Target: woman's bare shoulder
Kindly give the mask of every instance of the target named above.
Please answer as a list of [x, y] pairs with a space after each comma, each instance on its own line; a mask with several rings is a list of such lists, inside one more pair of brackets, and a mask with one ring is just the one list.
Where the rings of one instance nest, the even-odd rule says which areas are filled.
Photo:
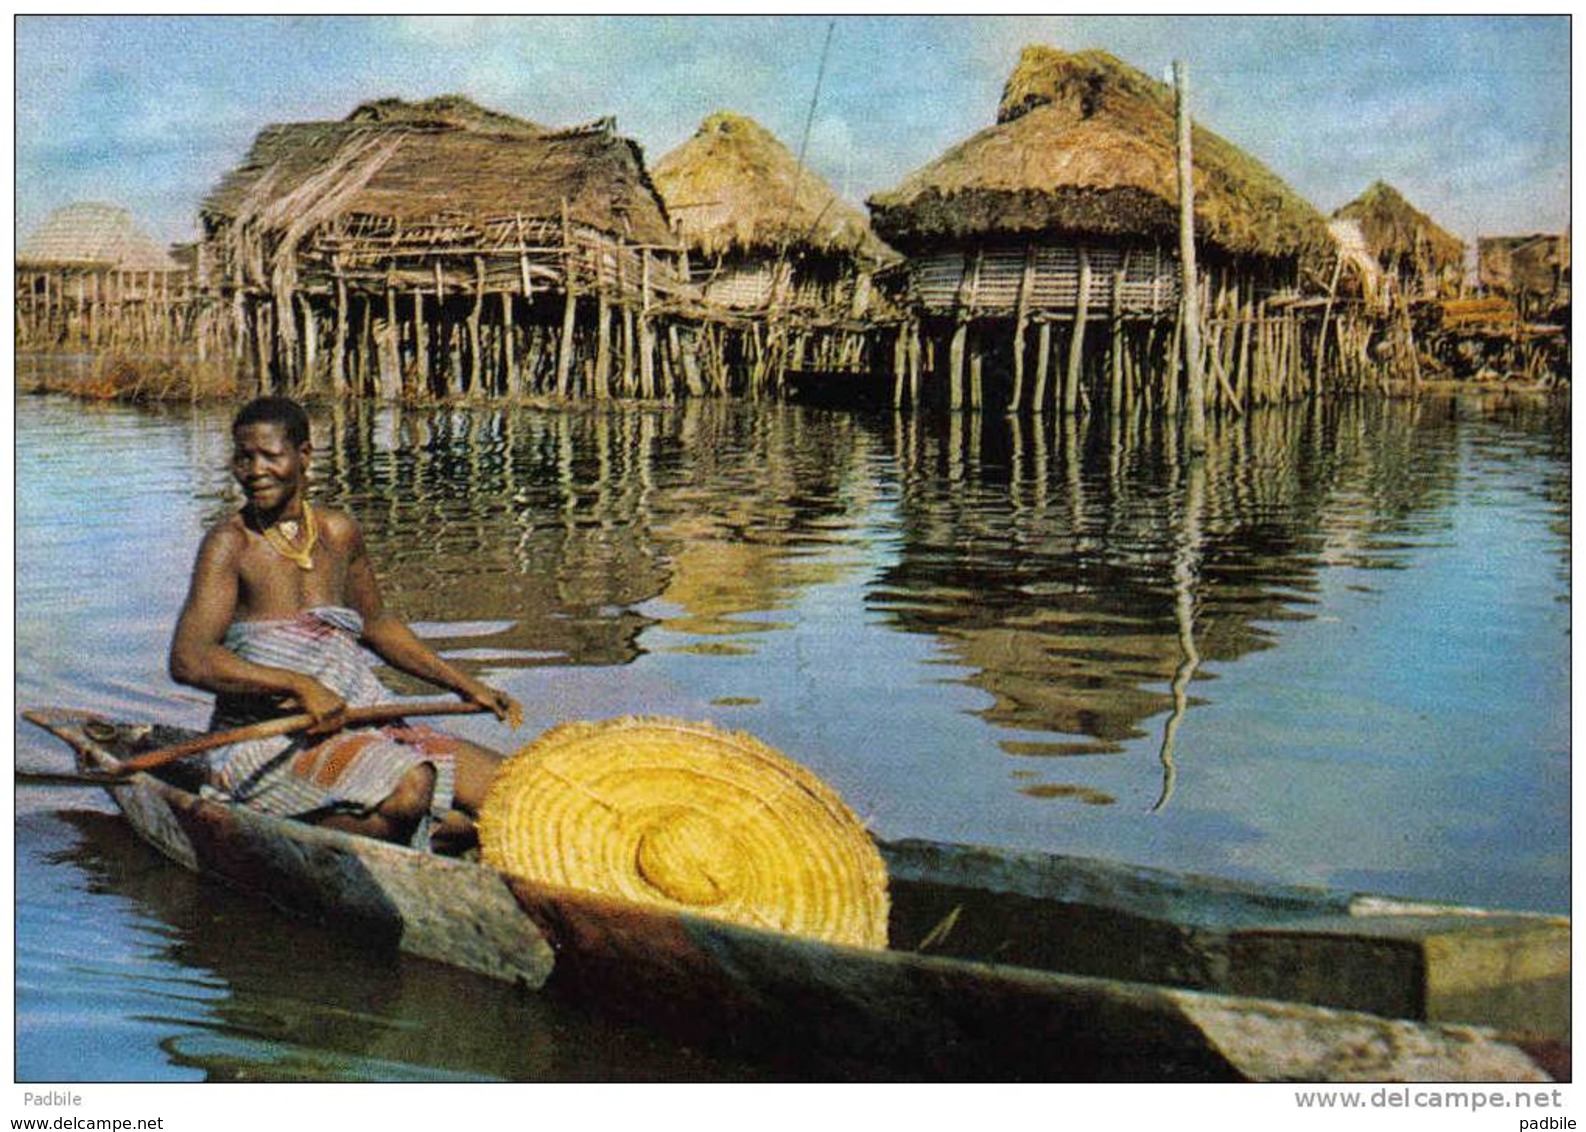
[[221, 518], [209, 527], [204, 536], [200, 548], [200, 553], [238, 553], [246, 546], [249, 535], [249, 531], [245, 520], [240, 512], [235, 512]]
[[355, 517], [345, 510], [314, 504], [313, 511], [320, 537], [333, 544], [347, 546], [361, 537], [361, 529]]

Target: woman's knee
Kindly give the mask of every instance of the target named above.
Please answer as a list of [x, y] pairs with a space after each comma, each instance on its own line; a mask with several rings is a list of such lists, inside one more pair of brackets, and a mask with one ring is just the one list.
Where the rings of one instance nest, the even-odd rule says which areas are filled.
[[381, 814], [391, 820], [413, 822], [422, 818], [429, 812], [433, 799], [437, 776], [434, 766], [429, 763], [422, 763], [409, 770], [399, 781], [391, 793], [378, 808]]

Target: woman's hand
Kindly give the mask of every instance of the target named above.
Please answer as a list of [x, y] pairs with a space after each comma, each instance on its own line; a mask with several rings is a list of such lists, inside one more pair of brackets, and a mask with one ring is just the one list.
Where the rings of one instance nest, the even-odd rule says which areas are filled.
[[344, 725], [348, 708], [344, 699], [317, 681], [305, 677], [296, 687], [292, 696], [287, 702], [313, 717], [314, 722], [306, 729], [306, 733], [312, 735], [324, 735], [338, 730]]
[[521, 726], [523, 715], [521, 706], [516, 700], [506, 693], [478, 682], [473, 682], [458, 691], [463, 698], [488, 710], [514, 730]]

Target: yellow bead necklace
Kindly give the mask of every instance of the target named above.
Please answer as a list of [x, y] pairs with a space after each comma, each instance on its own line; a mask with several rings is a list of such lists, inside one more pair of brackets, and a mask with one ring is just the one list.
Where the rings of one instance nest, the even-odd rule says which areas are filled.
[[292, 546], [297, 532], [293, 529], [291, 539], [281, 528], [286, 525], [294, 528], [298, 525], [290, 520], [273, 524], [263, 531], [265, 539], [274, 550], [306, 571], [314, 569], [312, 553], [317, 543], [317, 525], [312, 508], [305, 500], [303, 507], [303, 539], [301, 548]]

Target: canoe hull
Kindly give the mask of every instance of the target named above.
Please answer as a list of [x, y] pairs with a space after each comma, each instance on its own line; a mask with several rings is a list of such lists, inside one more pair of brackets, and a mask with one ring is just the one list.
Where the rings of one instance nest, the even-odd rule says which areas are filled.
[[[291, 911], [376, 943], [508, 982], [563, 995], [693, 1041], [728, 1044], [804, 1075], [899, 1080], [1287, 1080], [1332, 1081], [1430, 1080], [1549, 1081], [1538, 1050], [1475, 1026], [1436, 1024], [1226, 992], [1238, 973], [1230, 958], [1249, 930], [1348, 913], [1348, 897], [1211, 882], [1205, 887], [1145, 870], [1043, 857], [1021, 863], [963, 847], [905, 843], [882, 846], [900, 894], [916, 889], [957, 899], [956, 911], [993, 922], [992, 896], [1059, 910], [1099, 901], [1112, 929], [1158, 959], [1129, 959], [1128, 978], [1040, 969], [1034, 951], [1014, 953], [1015, 963], [993, 963], [952, 953], [952, 932], [941, 954], [842, 947], [534, 883], [481, 866], [280, 819], [207, 799], [144, 773], [108, 789], [138, 834], [177, 864], [248, 889]], [[118, 757], [86, 733], [87, 713], [44, 711], [26, 715], [70, 743], [86, 769], [113, 771]], [[1549, 1068], [1567, 1071], [1567, 1051], [1554, 1044]], [[1061, 930], [1024, 916], [1044, 935]]]

